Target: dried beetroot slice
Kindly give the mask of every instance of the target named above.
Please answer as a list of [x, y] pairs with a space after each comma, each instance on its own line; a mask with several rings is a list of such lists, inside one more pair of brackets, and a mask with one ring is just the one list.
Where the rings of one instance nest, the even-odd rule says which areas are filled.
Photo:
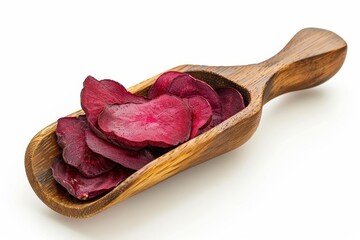
[[245, 108], [245, 106], [243, 98], [240, 92], [234, 88], [230, 87], [226, 87], [224, 88], [220, 88], [216, 89], [221, 101], [223, 110], [223, 120], [225, 120], [229, 118], [240, 111]]
[[89, 148], [94, 152], [99, 154], [117, 163], [118, 163], [127, 168], [138, 170], [151, 161], [155, 158], [150, 151], [145, 149], [137, 151], [128, 150], [112, 144], [100, 138], [96, 135], [90, 130], [86, 130], [85, 133], [86, 143]]
[[209, 124], [212, 118], [212, 109], [209, 103], [206, 99], [202, 97], [197, 95], [198, 96], [193, 96], [183, 100], [188, 102], [188, 104], [192, 114], [192, 124], [190, 138], [193, 138], [200, 134], [200, 129], [204, 127], [208, 124]]
[[87, 178], [82, 175], [77, 169], [65, 163], [61, 158], [56, 158], [53, 163], [51, 167], [54, 179], [61, 185], [73, 196], [81, 200], [85, 200], [89, 199], [94, 198], [102, 194], [111, 190], [128, 177], [133, 172], [120, 166], [118, 166], [107, 172], [96, 177], [91, 178]]
[[91, 151], [86, 144], [85, 137], [85, 130], [89, 129], [85, 116], [81, 116], [77, 117], [68, 117], [60, 118], [57, 125], [56, 134], [58, 138], [58, 143], [63, 149], [62, 155], [65, 162], [70, 165], [78, 169], [81, 173], [87, 177], [93, 177], [101, 174], [110, 170], [115, 167], [116, 163], [98, 154]]
[[188, 74], [175, 71], [168, 71], [170, 72], [166, 72], [159, 76], [155, 82], [150, 89], [148, 95], [148, 97], [152, 99], [163, 94], [166, 94], [171, 83], [176, 77], [183, 75], [188, 75]]
[[143, 104], [137, 104], [133, 103], [108, 105], [99, 116], [98, 121], [99, 127], [107, 138], [116, 140], [126, 145], [133, 147], [144, 147], [148, 146], [165, 147], [175, 146], [185, 141], [189, 138], [191, 129], [191, 114], [186, 104], [179, 97], [168, 95], [162, 95]]
[[205, 98], [209, 103], [212, 109], [213, 114], [211, 122], [208, 126], [212, 127], [218, 124], [222, 121], [222, 108], [219, 96], [213, 88], [208, 84], [202, 81], [198, 80], [187, 74], [188, 75], [182, 75], [175, 78], [172, 82], [168, 90], [168, 93], [173, 94], [182, 98], [187, 98], [195, 95], [199, 95]]
[[119, 83], [115, 81], [106, 79], [99, 81], [92, 76], [88, 76], [85, 80], [83, 84], [83, 88], [81, 92], [81, 105], [86, 114], [87, 119], [92, 126], [97, 127], [97, 120], [98, 116], [104, 108], [105, 106], [109, 104], [133, 102], [134, 103], [142, 103], [147, 101], [144, 97], [135, 95], [127, 91], [126, 88]]

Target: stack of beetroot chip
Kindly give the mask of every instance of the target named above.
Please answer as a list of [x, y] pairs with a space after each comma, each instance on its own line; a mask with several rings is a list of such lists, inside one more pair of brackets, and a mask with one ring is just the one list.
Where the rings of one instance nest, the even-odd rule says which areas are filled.
[[69, 194], [81, 200], [91, 199], [101, 195], [111, 190], [133, 173], [164, 153], [185, 142], [205, 132], [240, 111], [245, 107], [242, 95], [237, 89], [230, 87], [213, 89], [210, 85], [185, 73], [170, 71], [161, 75], [150, 89], [146, 97], [133, 94], [129, 92], [119, 83], [108, 79], [99, 81], [89, 75], [85, 80], [81, 94], [81, 106], [86, 114], [75, 117], [63, 117], [58, 120], [56, 132], [58, 143], [62, 150], [62, 154], [52, 163], [52, 170], [54, 179], [67, 190]]

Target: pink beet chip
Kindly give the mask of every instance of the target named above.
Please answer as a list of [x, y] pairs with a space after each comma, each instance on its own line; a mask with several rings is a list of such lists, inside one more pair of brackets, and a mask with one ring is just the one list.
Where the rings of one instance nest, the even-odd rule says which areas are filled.
[[213, 127], [218, 124], [222, 121], [222, 108], [219, 96], [213, 88], [208, 84], [202, 81], [198, 80], [194, 78], [190, 75], [186, 74], [187, 75], [182, 75], [175, 78], [172, 82], [168, 90], [168, 93], [173, 94], [182, 98], [187, 98], [192, 96], [197, 95], [204, 97], [209, 103], [213, 111], [211, 123], [209, 124], [209, 128]]
[[86, 142], [87, 146], [94, 152], [99, 154], [117, 163], [118, 163], [127, 168], [138, 170], [151, 161], [155, 158], [152, 153], [148, 150], [144, 149], [136, 151], [125, 149], [110, 143], [100, 138], [96, 135], [90, 130], [85, 131]]
[[225, 120], [229, 118], [240, 111], [245, 108], [245, 106], [243, 98], [240, 92], [234, 88], [230, 87], [226, 87], [224, 88], [220, 88], [216, 89], [221, 101], [223, 110], [223, 120]]
[[187, 102], [191, 111], [192, 115], [192, 122], [191, 133], [190, 138], [193, 138], [200, 134], [200, 129], [204, 127], [208, 124], [209, 124], [212, 118], [212, 109], [208, 101], [204, 98], [198, 95], [187, 98], [183, 101], [187, 100]]
[[54, 179], [61, 185], [73, 196], [81, 200], [85, 200], [97, 197], [98, 196], [111, 190], [128, 177], [132, 172], [120, 166], [116, 167], [109, 171], [98, 176], [91, 178], [87, 178], [82, 175], [77, 169], [65, 163], [61, 158], [56, 158], [53, 163], [51, 167]]
[[168, 71], [170, 72], [166, 72], [159, 76], [155, 82], [150, 89], [148, 95], [149, 98], [154, 98], [163, 94], [166, 94], [170, 85], [175, 78], [179, 76], [185, 75], [189, 75], [188, 74], [175, 71]]
[[85, 131], [89, 129], [85, 116], [80, 116], [78, 117], [68, 117], [60, 118], [57, 123], [56, 135], [57, 135], [59, 144], [63, 149], [62, 155], [65, 162], [70, 165], [76, 168], [84, 175], [88, 177], [93, 177], [99, 175], [112, 169], [116, 165], [113, 161], [109, 160], [98, 154], [91, 151], [86, 144], [85, 137]]
[[108, 105], [99, 116], [98, 121], [99, 129], [105, 134], [107, 138], [116, 140], [123, 144], [133, 147], [144, 147], [148, 146], [165, 147], [175, 146], [185, 141], [189, 138], [191, 129], [191, 115], [189, 109], [182, 99], [175, 96], [167, 95], [162, 95], [145, 103], [139, 104], [132, 103]]
[[118, 104], [130, 102], [137, 103], [142, 103], [147, 101], [144, 97], [138, 96], [128, 92], [124, 86], [117, 82], [112, 80], [105, 80], [97, 81], [93, 76], [88, 76], [85, 80], [83, 84], [83, 88], [81, 92], [81, 105], [91, 126], [97, 127], [97, 119], [99, 115], [106, 105], [118, 103]]

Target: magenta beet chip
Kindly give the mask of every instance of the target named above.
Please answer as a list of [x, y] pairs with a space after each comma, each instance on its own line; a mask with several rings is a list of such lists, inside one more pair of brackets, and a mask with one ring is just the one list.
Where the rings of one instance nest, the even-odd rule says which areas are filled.
[[191, 133], [190, 138], [193, 138], [200, 134], [200, 129], [206, 126], [209, 124], [212, 118], [212, 109], [208, 101], [204, 98], [198, 95], [187, 98], [188, 99], [184, 99], [188, 104], [192, 114], [192, 122]]
[[168, 93], [168, 89], [173, 80], [177, 77], [183, 75], [188, 75], [188, 74], [175, 71], [168, 71], [170, 72], [166, 72], [159, 76], [155, 82], [150, 89], [148, 95], [149, 98], [154, 98], [163, 94], [167, 94]]
[[78, 117], [68, 117], [60, 118], [57, 125], [56, 134], [58, 138], [58, 143], [63, 149], [62, 156], [65, 162], [70, 165], [76, 168], [84, 175], [88, 177], [96, 176], [108, 171], [115, 167], [116, 163], [98, 154], [91, 151], [86, 144], [85, 137], [85, 130], [89, 129], [85, 116], [80, 116]]
[[100, 130], [105, 134], [107, 138], [116, 140], [123, 144], [133, 147], [144, 147], [148, 146], [163, 147], [169, 147], [177, 145], [189, 139], [191, 128], [191, 114], [187, 106], [182, 99], [175, 96], [167, 95], [162, 95], [145, 103], [139, 104], [132, 103], [108, 105], [99, 116], [98, 123]]
[[240, 92], [234, 88], [230, 87], [226, 87], [224, 88], [220, 88], [216, 89], [221, 101], [223, 110], [223, 120], [225, 120], [244, 109], [245, 107], [244, 101], [242, 96]]
[[182, 98], [187, 98], [192, 96], [197, 95], [204, 97], [209, 103], [213, 111], [211, 123], [209, 124], [209, 128], [213, 127], [218, 124], [222, 121], [222, 108], [219, 96], [213, 88], [208, 84], [202, 81], [198, 80], [194, 78], [190, 75], [186, 74], [187, 75], [182, 75], [175, 78], [172, 82], [168, 90], [168, 94], [173, 94]]
[[117, 163], [118, 163], [127, 168], [138, 170], [151, 161], [155, 158], [152, 153], [148, 150], [144, 149], [136, 151], [125, 149], [110, 143], [100, 138], [90, 130], [86, 130], [85, 133], [86, 143], [89, 148], [94, 152], [99, 154]]
[[120, 166], [116, 167], [109, 171], [98, 176], [91, 178], [87, 178], [82, 175], [77, 169], [65, 163], [61, 158], [56, 158], [53, 163], [51, 167], [54, 179], [61, 185], [73, 196], [81, 200], [85, 200], [94, 198], [102, 194], [110, 191], [120, 183], [126, 179], [132, 172]]
[[97, 119], [99, 115], [106, 105], [118, 103], [118, 104], [130, 102], [137, 103], [142, 103], [147, 101], [144, 97], [138, 96], [128, 92], [124, 86], [117, 82], [112, 80], [105, 80], [97, 81], [93, 76], [88, 76], [85, 80], [83, 84], [83, 88], [81, 92], [81, 104], [82, 108], [86, 114], [87, 119], [92, 126], [97, 126]]

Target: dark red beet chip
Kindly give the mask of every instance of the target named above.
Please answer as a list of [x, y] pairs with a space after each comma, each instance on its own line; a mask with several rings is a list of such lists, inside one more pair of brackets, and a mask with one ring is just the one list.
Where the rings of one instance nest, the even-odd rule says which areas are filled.
[[240, 111], [245, 108], [245, 106], [243, 98], [240, 92], [234, 88], [230, 87], [225, 87], [227, 88], [220, 88], [215, 90], [218, 94], [220, 98], [222, 104], [223, 114], [223, 120], [225, 120], [229, 118]]
[[187, 106], [182, 99], [175, 96], [167, 95], [162, 95], [145, 103], [139, 104], [132, 103], [108, 105], [99, 116], [98, 123], [100, 130], [105, 134], [107, 138], [116, 140], [126, 145], [133, 147], [144, 147], [148, 146], [163, 147], [168, 147], [177, 145], [189, 139], [191, 128], [191, 114]]
[[53, 163], [51, 167], [54, 179], [61, 185], [73, 196], [81, 200], [91, 199], [96, 197], [111, 190], [128, 177], [133, 172], [120, 166], [118, 166], [107, 172], [95, 177], [91, 178], [87, 178], [82, 175], [76, 168], [72, 167], [64, 162], [61, 158], [56, 158]]
[[86, 142], [87, 146], [94, 152], [99, 154], [106, 158], [110, 159], [115, 162], [118, 163], [127, 168], [138, 170], [151, 161], [155, 158], [150, 151], [145, 149], [137, 151], [128, 150], [115, 145], [108, 142], [100, 138], [96, 135], [90, 130], [85, 131]]
[[68, 117], [60, 118], [57, 125], [56, 134], [58, 138], [58, 143], [63, 149], [62, 155], [65, 162], [70, 165], [76, 168], [84, 175], [88, 177], [96, 176], [108, 171], [115, 167], [116, 164], [112, 160], [107, 159], [100, 155], [91, 151], [86, 144], [85, 137], [85, 130], [89, 129], [85, 116], [80, 116], [78, 117]]
[[155, 82], [150, 89], [148, 95], [148, 97], [153, 99], [154, 98], [163, 94], [166, 94], [170, 85], [175, 78], [182, 75], [188, 75], [185, 73], [183, 73], [175, 71], [168, 71], [170, 72], [166, 72], [159, 76]]
[[173, 94], [182, 98], [187, 98], [195, 95], [199, 95], [205, 98], [209, 103], [213, 111], [211, 123], [208, 125], [210, 128], [218, 124], [222, 121], [222, 108], [219, 96], [213, 88], [205, 82], [198, 80], [187, 74], [186, 75], [182, 75], [175, 78], [172, 82], [168, 90], [168, 93]]
[[81, 104], [82, 108], [86, 114], [87, 119], [92, 126], [97, 127], [97, 120], [98, 116], [104, 108], [105, 106], [109, 104], [133, 102], [134, 103], [142, 103], [147, 101], [144, 97], [138, 96], [128, 92], [124, 86], [117, 82], [112, 80], [105, 80], [97, 81], [93, 76], [88, 76], [85, 80], [83, 84], [83, 88], [81, 92]]
[[209, 124], [212, 118], [212, 109], [208, 101], [204, 98], [198, 95], [197, 96], [193, 96], [183, 100], [188, 102], [188, 104], [192, 114], [192, 122], [191, 133], [190, 138], [193, 138], [197, 136], [200, 132], [199, 130]]

